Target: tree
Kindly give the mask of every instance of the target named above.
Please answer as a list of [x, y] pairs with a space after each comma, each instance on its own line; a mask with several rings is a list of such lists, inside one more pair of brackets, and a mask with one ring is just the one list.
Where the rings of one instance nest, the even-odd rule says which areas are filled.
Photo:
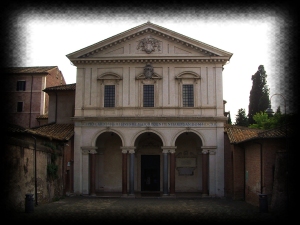
[[253, 117], [255, 123], [249, 125], [250, 128], [255, 128], [267, 130], [265, 129], [271, 129], [277, 127], [282, 126], [286, 123], [291, 123], [293, 120], [293, 115], [289, 115], [281, 114], [280, 107], [278, 107], [274, 115], [270, 115], [270, 117], [267, 113], [263, 112], [256, 113]]
[[248, 127], [249, 123], [248, 121], [248, 117], [246, 116], [245, 109], [240, 108], [238, 111], [237, 115], [236, 116], [236, 120], [235, 125]]
[[269, 96], [269, 89], [267, 85], [267, 80], [266, 82], [267, 75], [263, 65], [260, 65], [257, 72], [252, 76], [252, 88], [250, 92], [249, 103], [249, 107], [248, 118], [249, 124], [253, 124], [255, 121], [253, 117], [256, 113], [263, 112], [267, 109], [270, 103]]
[[256, 113], [253, 117], [253, 121], [254, 119], [255, 123], [249, 125], [250, 128], [265, 129], [263, 130], [272, 128], [271, 123], [272, 125], [272, 117], [269, 117], [267, 113], [263, 112], [260, 112]]

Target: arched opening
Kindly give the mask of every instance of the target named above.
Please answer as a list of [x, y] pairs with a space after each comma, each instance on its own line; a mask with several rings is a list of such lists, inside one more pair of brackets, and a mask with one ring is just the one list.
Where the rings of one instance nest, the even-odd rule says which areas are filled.
[[136, 177], [137, 185], [136, 187], [138, 191], [143, 192], [160, 192], [162, 188], [162, 148], [163, 143], [160, 137], [156, 134], [152, 132], [146, 132], [138, 136], [135, 142], [136, 150]]
[[105, 132], [99, 135], [96, 141], [97, 152], [96, 156], [95, 181], [95, 185], [96, 193], [103, 192], [122, 192], [122, 155], [121, 151], [122, 141], [118, 134], [110, 131], [109, 132]]
[[185, 132], [178, 136], [175, 142], [176, 150], [176, 158], [175, 181], [176, 179], [175, 188], [176, 192], [202, 192], [202, 157], [201, 150], [202, 142], [200, 137], [196, 134], [192, 132]]

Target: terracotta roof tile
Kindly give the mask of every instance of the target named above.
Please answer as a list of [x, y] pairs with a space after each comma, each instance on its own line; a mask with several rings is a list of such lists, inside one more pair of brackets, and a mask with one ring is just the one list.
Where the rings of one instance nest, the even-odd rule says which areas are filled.
[[13, 124], [9, 124], [5, 123], [4, 126], [5, 131], [9, 134], [14, 133], [27, 133], [49, 138], [50, 139], [54, 139], [64, 141], [69, 140], [74, 134], [74, 124], [57, 124], [53, 123], [47, 124], [40, 126], [26, 129], [26, 128]]
[[51, 139], [64, 140], [69, 140], [74, 134], [74, 124], [58, 124], [52, 123], [54, 124], [48, 124], [41, 126], [33, 128], [27, 129], [26, 132], [37, 135], [47, 137]]
[[9, 124], [5, 123], [4, 126], [7, 128], [5, 128], [7, 132], [12, 133], [24, 133], [26, 132], [26, 128], [22, 127], [18, 125], [13, 124]]
[[256, 129], [240, 126], [226, 124], [224, 129], [228, 136], [230, 141], [230, 143], [239, 143], [246, 140], [250, 139], [254, 137], [257, 137], [259, 132], [263, 131], [259, 129]]
[[49, 87], [43, 90], [44, 92], [57, 91], [75, 91], [76, 87], [76, 83], [72, 83], [74, 84], [70, 84], [55, 86]]
[[267, 130], [256, 129], [252, 128], [245, 127], [226, 124], [224, 130], [227, 134], [229, 138], [230, 142], [230, 143], [235, 144], [254, 139], [275, 138], [281, 138], [292, 135], [293, 133], [292, 129], [290, 125], [284, 126], [279, 127]]
[[292, 129], [290, 125], [286, 125], [288, 126], [283, 126], [272, 129], [259, 133], [259, 138], [277, 138], [289, 136], [292, 134]]
[[45, 115], [40, 115], [35, 118], [39, 119], [48, 119], [48, 114], [43, 114]]
[[38, 66], [36, 67], [8, 67], [3, 70], [7, 73], [23, 74], [26, 73], [48, 73], [48, 71], [53, 69], [58, 67], [56, 66]]

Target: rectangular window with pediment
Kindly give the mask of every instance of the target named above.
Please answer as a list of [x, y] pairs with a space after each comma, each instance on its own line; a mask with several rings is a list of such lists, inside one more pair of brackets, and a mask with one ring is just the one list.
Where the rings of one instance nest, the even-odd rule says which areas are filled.
[[115, 107], [115, 85], [105, 85], [104, 90], [104, 107]]
[[192, 84], [184, 84], [182, 87], [182, 93], [183, 107], [194, 107], [194, 89]]
[[143, 107], [154, 107], [154, 85], [143, 85]]

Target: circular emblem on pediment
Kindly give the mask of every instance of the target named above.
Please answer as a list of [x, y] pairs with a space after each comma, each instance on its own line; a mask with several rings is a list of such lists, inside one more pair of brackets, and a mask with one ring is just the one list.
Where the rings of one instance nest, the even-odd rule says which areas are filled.
[[144, 68], [144, 75], [146, 79], [151, 79], [153, 74], [153, 68], [151, 64], [147, 63], [147, 64]]
[[157, 49], [159, 52], [160, 48], [160, 44], [159, 41], [155, 39], [150, 36], [147, 37], [141, 40], [140, 41], [137, 47], [137, 49], [142, 49], [140, 50], [147, 52], [145, 53], [149, 54]]

